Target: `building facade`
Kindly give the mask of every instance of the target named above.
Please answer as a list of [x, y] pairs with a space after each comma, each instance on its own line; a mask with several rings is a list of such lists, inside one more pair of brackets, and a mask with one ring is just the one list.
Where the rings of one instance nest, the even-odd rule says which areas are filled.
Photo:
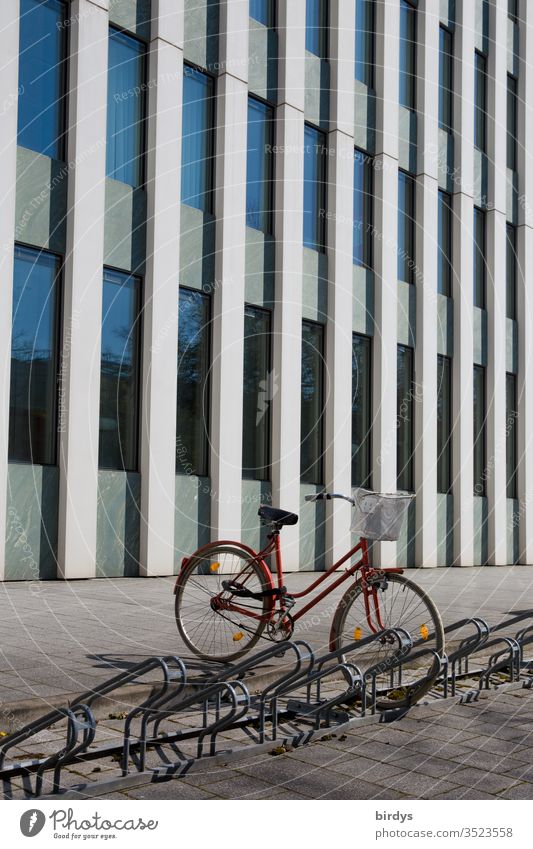
[[305, 496], [325, 489], [348, 494], [353, 486], [416, 492], [401, 540], [373, 545], [374, 562], [406, 566], [491, 565], [533, 562], [533, 385], [529, 377], [533, 316], [526, 280], [533, 263], [533, 157], [525, 151], [533, 126], [533, 5], [523, 0], [131, 0], [4, 0], [0, 32], [1, 80], [0, 344], [2, 375], [0, 438], [0, 575], [4, 580], [171, 575], [197, 546], [217, 537], [259, 544], [258, 505], [267, 502], [300, 513], [300, 523], [283, 531], [286, 569], [318, 570], [333, 562], [351, 543], [350, 508], [346, 502], [305, 503]]

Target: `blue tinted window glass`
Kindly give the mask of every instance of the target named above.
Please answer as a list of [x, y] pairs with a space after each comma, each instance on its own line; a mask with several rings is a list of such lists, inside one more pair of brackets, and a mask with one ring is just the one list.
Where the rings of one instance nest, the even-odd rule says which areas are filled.
[[304, 140], [304, 208], [303, 212], [304, 226], [303, 242], [305, 246], [315, 250], [324, 251], [325, 221], [325, 161], [326, 151], [324, 134], [306, 125]]
[[397, 489], [403, 491], [414, 491], [414, 401], [416, 389], [414, 382], [414, 374], [413, 349], [403, 346], [398, 346], [397, 353]]
[[371, 398], [371, 338], [354, 333], [352, 351], [352, 468], [351, 472], [352, 486], [371, 487], [371, 433], [372, 421]]
[[271, 202], [272, 176], [271, 172], [272, 154], [272, 110], [260, 102], [250, 98], [248, 102], [247, 166], [246, 225], [266, 233], [271, 233]]
[[399, 69], [400, 87], [400, 105], [415, 111], [416, 105], [416, 10], [406, 0], [401, 0], [400, 9], [400, 65]]
[[271, 366], [271, 315], [269, 311], [246, 305], [244, 323], [243, 411], [243, 478], [259, 480], [268, 480], [270, 476], [270, 458], [271, 404], [276, 390], [275, 379]]
[[452, 33], [440, 26], [439, 69], [439, 123], [440, 127], [451, 132], [452, 126], [453, 104], [453, 66]]
[[135, 187], [141, 186], [143, 178], [143, 164], [144, 132], [143, 126], [145, 89], [144, 82], [145, 49], [142, 43], [112, 28], [109, 34], [108, 100], [107, 113], [107, 176]]
[[140, 280], [136, 277], [104, 269], [102, 320], [100, 413], [99, 466], [105, 468], [133, 471], [137, 469], [137, 441], [139, 401], [140, 310]]
[[180, 287], [179, 300], [177, 409], [176, 473], [189, 475], [208, 476], [209, 403], [210, 331], [210, 297], [200, 292]]
[[374, 0], [356, 0], [355, 56], [355, 78], [369, 87], [373, 87], [374, 38]]
[[16, 247], [15, 252], [13, 302], [10, 400], [9, 437], [9, 460], [37, 464], [56, 464], [57, 375], [59, 272], [60, 262], [56, 256]]
[[19, 88], [18, 107], [18, 144], [55, 159], [64, 159], [64, 120], [66, 75], [65, 71], [66, 57], [66, 27], [62, 24], [68, 16], [65, 3], [53, 0], [21, 0], [20, 7]]
[[474, 495], [484, 497], [486, 493], [486, 480], [487, 476], [486, 459], [486, 407], [485, 384], [485, 368], [475, 365], [474, 369], [473, 392], [473, 405], [474, 409], [473, 422], [473, 433], [474, 449], [473, 453], [474, 481]]
[[263, 24], [270, 27], [273, 26], [273, 0], [249, 0], [249, 16], [254, 19]]
[[322, 58], [326, 58], [327, 11], [326, 4], [328, 0], [306, 0], [306, 50]]
[[474, 301], [474, 305], [482, 309], [485, 308], [486, 270], [486, 249], [485, 216], [484, 211], [474, 206], [474, 290], [473, 295]]
[[486, 60], [484, 56], [476, 52], [475, 57], [475, 69], [474, 110], [474, 144], [479, 150], [486, 151], [486, 105], [487, 91], [486, 68]]
[[324, 422], [324, 330], [322, 325], [304, 321], [302, 333], [301, 407], [301, 480], [308, 483], [323, 484]]
[[210, 77], [192, 68], [184, 66], [182, 126], [182, 165], [181, 202], [206, 212], [212, 212], [212, 172], [213, 142], [213, 83]]

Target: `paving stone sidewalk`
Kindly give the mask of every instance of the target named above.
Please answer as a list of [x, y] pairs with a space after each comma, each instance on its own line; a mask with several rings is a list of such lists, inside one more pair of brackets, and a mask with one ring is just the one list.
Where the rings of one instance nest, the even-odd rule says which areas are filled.
[[[177, 654], [185, 659], [190, 670], [200, 669], [198, 662], [189, 656], [178, 636], [174, 616], [173, 578], [129, 579], [122, 578], [63, 582], [9, 582], [0, 584], [0, 704], [6, 705], [30, 698], [39, 699], [45, 709], [50, 699], [83, 691], [147, 656]], [[533, 620], [533, 566], [464, 568], [410, 569], [408, 575], [427, 590], [435, 600], [446, 626], [462, 618], [482, 615], [493, 626], [511, 617], [524, 617], [523, 621], [510, 629], [512, 634]], [[333, 611], [346, 584], [317, 605], [300, 623], [296, 635], [309, 641], [316, 651], [326, 648]], [[285, 576], [289, 591], [299, 591], [309, 585], [317, 575], [305, 572]]]
[[472, 704], [442, 703], [429, 707], [414, 707], [408, 716], [395, 723], [365, 726], [355, 732], [312, 743], [279, 756], [264, 754], [248, 760], [163, 783], [141, 787], [100, 797], [119, 799], [182, 799], [196, 800], [237, 799], [291, 800], [314, 799], [440, 799], [533, 799], [533, 690], [504, 690], [489, 693], [487, 698]]

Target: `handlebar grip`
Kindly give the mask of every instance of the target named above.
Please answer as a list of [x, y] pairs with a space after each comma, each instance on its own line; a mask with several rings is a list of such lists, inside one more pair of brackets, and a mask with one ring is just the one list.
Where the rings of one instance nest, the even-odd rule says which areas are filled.
[[324, 492], [305, 496], [305, 502], [314, 502], [320, 500], [324, 500], [329, 499], [332, 497], [329, 493]]

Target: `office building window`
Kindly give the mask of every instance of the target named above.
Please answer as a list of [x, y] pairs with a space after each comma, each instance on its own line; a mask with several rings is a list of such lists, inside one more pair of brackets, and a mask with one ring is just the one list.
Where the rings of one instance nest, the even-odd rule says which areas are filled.
[[258, 480], [270, 480], [271, 403], [276, 386], [271, 364], [271, 313], [266, 310], [246, 305], [244, 322], [243, 413], [243, 477]]
[[401, 0], [400, 5], [400, 61], [399, 74], [400, 82], [399, 101], [401, 105], [411, 110], [416, 110], [416, 10], [408, 0]]
[[213, 202], [212, 197], [213, 185], [214, 129], [214, 101], [213, 80], [208, 75], [188, 66], [184, 66], [183, 77], [182, 142], [181, 202], [188, 205], [209, 213], [213, 212]]
[[54, 465], [57, 461], [57, 417], [58, 395], [57, 388], [58, 368], [60, 283], [60, 259], [55, 255], [16, 246], [15, 250], [14, 267], [9, 420], [9, 445], [8, 454], [10, 462], [22, 462], [43, 465]]
[[415, 282], [415, 181], [405, 172], [399, 171], [398, 196], [398, 279], [411, 284]]
[[352, 470], [351, 474], [352, 486], [371, 488], [371, 431], [372, 421], [371, 398], [371, 341], [369, 337], [353, 333], [352, 358]]
[[452, 229], [453, 225], [452, 204], [450, 195], [442, 191], [438, 191], [438, 293], [451, 297], [452, 287]]
[[485, 216], [484, 211], [474, 206], [474, 306], [484, 309], [485, 305], [486, 279], [486, 239]]
[[375, 37], [374, 8], [375, 4], [374, 0], [356, 0], [355, 45], [355, 78], [370, 88], [374, 88], [374, 45]]
[[453, 37], [451, 32], [441, 25], [440, 31], [439, 66], [439, 126], [446, 131], [451, 132], [453, 125]]
[[145, 71], [146, 61], [144, 44], [116, 29], [110, 27], [109, 36], [109, 57], [108, 80], [106, 170], [108, 177], [138, 188], [143, 181], [144, 129], [145, 105]]
[[324, 134], [310, 126], [306, 125], [304, 136], [305, 143], [304, 150], [304, 198], [303, 221], [303, 241], [305, 246], [314, 250], [323, 251], [325, 242], [326, 168], [326, 143]]
[[450, 493], [452, 485], [452, 362], [450, 358], [439, 355], [437, 362], [437, 492], [442, 493]]
[[415, 397], [414, 374], [414, 354], [413, 349], [403, 346], [398, 346], [397, 351], [397, 489], [405, 491], [414, 491], [414, 403]]
[[512, 319], [516, 320], [516, 289], [517, 271], [516, 238], [516, 229], [512, 224], [507, 224], [506, 229], [507, 240], [506, 251], [506, 317]]
[[209, 411], [210, 393], [209, 379], [210, 357], [210, 298], [202, 292], [179, 287], [178, 352], [176, 466], [176, 473], [206, 477], [208, 474]]
[[326, 58], [327, 52], [328, 0], [306, 0], [306, 50], [322, 58]]
[[249, 97], [248, 102], [247, 165], [246, 222], [247, 226], [266, 233], [272, 233], [272, 171], [273, 157], [272, 153], [273, 139], [273, 114], [272, 109], [256, 99]]
[[274, 27], [274, 0], [249, 0], [249, 15], [250, 17], [268, 27]]
[[474, 420], [473, 438], [474, 440], [474, 495], [479, 496], [486, 496], [486, 436], [485, 432], [486, 422], [485, 377], [485, 368], [475, 365], [474, 370], [473, 392]]
[[302, 482], [313, 484], [323, 484], [324, 382], [324, 329], [322, 325], [304, 320], [302, 327], [302, 360], [301, 383], [301, 478]]
[[518, 413], [517, 394], [517, 386], [516, 375], [507, 372], [506, 377], [506, 492], [507, 498], [517, 499], [517, 417]]
[[138, 427], [140, 399], [141, 289], [141, 280], [134, 276], [104, 268], [102, 318], [100, 414], [99, 455], [99, 468], [135, 471], [138, 467]]
[[508, 0], [508, 16], [512, 19], [514, 23], [518, 23], [519, 7], [519, 0]]
[[371, 157], [359, 150], [354, 151], [354, 197], [353, 220], [353, 260], [354, 264], [372, 268], [373, 215], [372, 199], [373, 195], [373, 162]]
[[475, 53], [475, 69], [474, 112], [475, 117], [474, 126], [474, 143], [477, 149], [486, 152], [486, 116], [487, 94], [486, 61], [484, 56], [478, 52]]
[[518, 104], [518, 80], [514, 77], [508, 74], [507, 81], [508, 85], [507, 90], [507, 167], [512, 170], [517, 170], [517, 126]]
[[67, 27], [63, 25], [69, 16], [67, 4], [58, 0], [21, 0], [20, 7], [18, 125], [18, 144], [59, 161], [65, 158], [65, 132], [67, 49]]

